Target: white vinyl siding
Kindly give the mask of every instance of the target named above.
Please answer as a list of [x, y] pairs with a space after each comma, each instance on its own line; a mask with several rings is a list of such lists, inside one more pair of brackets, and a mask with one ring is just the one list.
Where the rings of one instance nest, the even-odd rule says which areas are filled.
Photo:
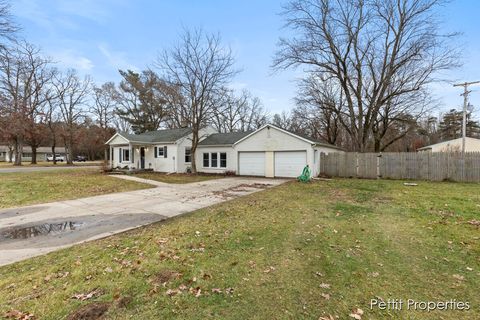
[[284, 151], [280, 152], [274, 152], [274, 175], [277, 177], [296, 177], [301, 175], [303, 169], [307, 163], [307, 155], [306, 151]]
[[239, 152], [239, 175], [265, 176], [265, 152]]

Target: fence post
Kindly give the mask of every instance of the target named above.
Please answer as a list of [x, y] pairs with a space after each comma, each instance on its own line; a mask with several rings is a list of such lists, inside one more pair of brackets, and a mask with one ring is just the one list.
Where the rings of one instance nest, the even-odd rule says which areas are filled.
[[359, 176], [359, 162], [358, 153], [355, 153], [355, 158], [356, 168], [355, 173], [357, 179]]
[[381, 177], [381, 173], [380, 162], [382, 157], [382, 153], [380, 152], [377, 156], [376, 166], [377, 168], [377, 179], [380, 179]]

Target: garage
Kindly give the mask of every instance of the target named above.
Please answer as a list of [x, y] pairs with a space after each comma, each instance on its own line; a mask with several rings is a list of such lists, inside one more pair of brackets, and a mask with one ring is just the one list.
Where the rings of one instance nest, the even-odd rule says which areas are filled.
[[306, 151], [281, 151], [274, 153], [274, 175], [277, 177], [296, 177], [301, 175], [302, 171], [307, 163], [307, 155]]
[[239, 152], [239, 174], [242, 175], [261, 176], [265, 176], [265, 152]]

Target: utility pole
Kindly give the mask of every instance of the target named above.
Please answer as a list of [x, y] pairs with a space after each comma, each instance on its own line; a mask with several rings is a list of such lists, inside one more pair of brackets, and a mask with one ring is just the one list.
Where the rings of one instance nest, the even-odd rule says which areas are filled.
[[464, 97], [463, 113], [462, 132], [462, 180], [465, 180], [466, 175], [465, 168], [465, 160], [466, 138], [466, 129], [467, 125], [466, 122], [468, 102], [468, 95], [472, 92], [468, 90], [468, 86], [480, 83], [480, 81], [475, 81], [471, 82], [467, 82], [455, 84], [452, 86], [456, 87], [463, 86], [464, 88], [464, 92], [460, 95]]
[[462, 157], [464, 160], [465, 154], [466, 134], [466, 122], [468, 102], [468, 95], [472, 92], [468, 90], [468, 86], [480, 83], [480, 81], [475, 81], [471, 82], [467, 82], [455, 84], [452, 86], [456, 87], [463, 86], [464, 88], [464, 92], [460, 95], [464, 97], [463, 113], [462, 132]]

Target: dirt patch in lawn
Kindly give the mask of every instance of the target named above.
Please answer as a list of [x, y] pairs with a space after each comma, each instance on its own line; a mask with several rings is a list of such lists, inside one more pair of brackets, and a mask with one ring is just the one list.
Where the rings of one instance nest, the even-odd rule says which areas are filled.
[[273, 185], [265, 183], [264, 183], [254, 183], [250, 184], [242, 184], [222, 190], [213, 192], [212, 194], [221, 198], [225, 198], [227, 199], [232, 197], [236, 195], [232, 194], [232, 193], [245, 192], [247, 192], [251, 191], [251, 189], [265, 189]]
[[110, 303], [93, 303], [86, 305], [75, 311], [68, 316], [66, 320], [91, 320], [102, 319], [105, 314], [110, 308]]
[[169, 270], [163, 270], [161, 271], [154, 276], [153, 283], [156, 284], [163, 284], [175, 279], [179, 279], [182, 275], [181, 273], [175, 271]]

